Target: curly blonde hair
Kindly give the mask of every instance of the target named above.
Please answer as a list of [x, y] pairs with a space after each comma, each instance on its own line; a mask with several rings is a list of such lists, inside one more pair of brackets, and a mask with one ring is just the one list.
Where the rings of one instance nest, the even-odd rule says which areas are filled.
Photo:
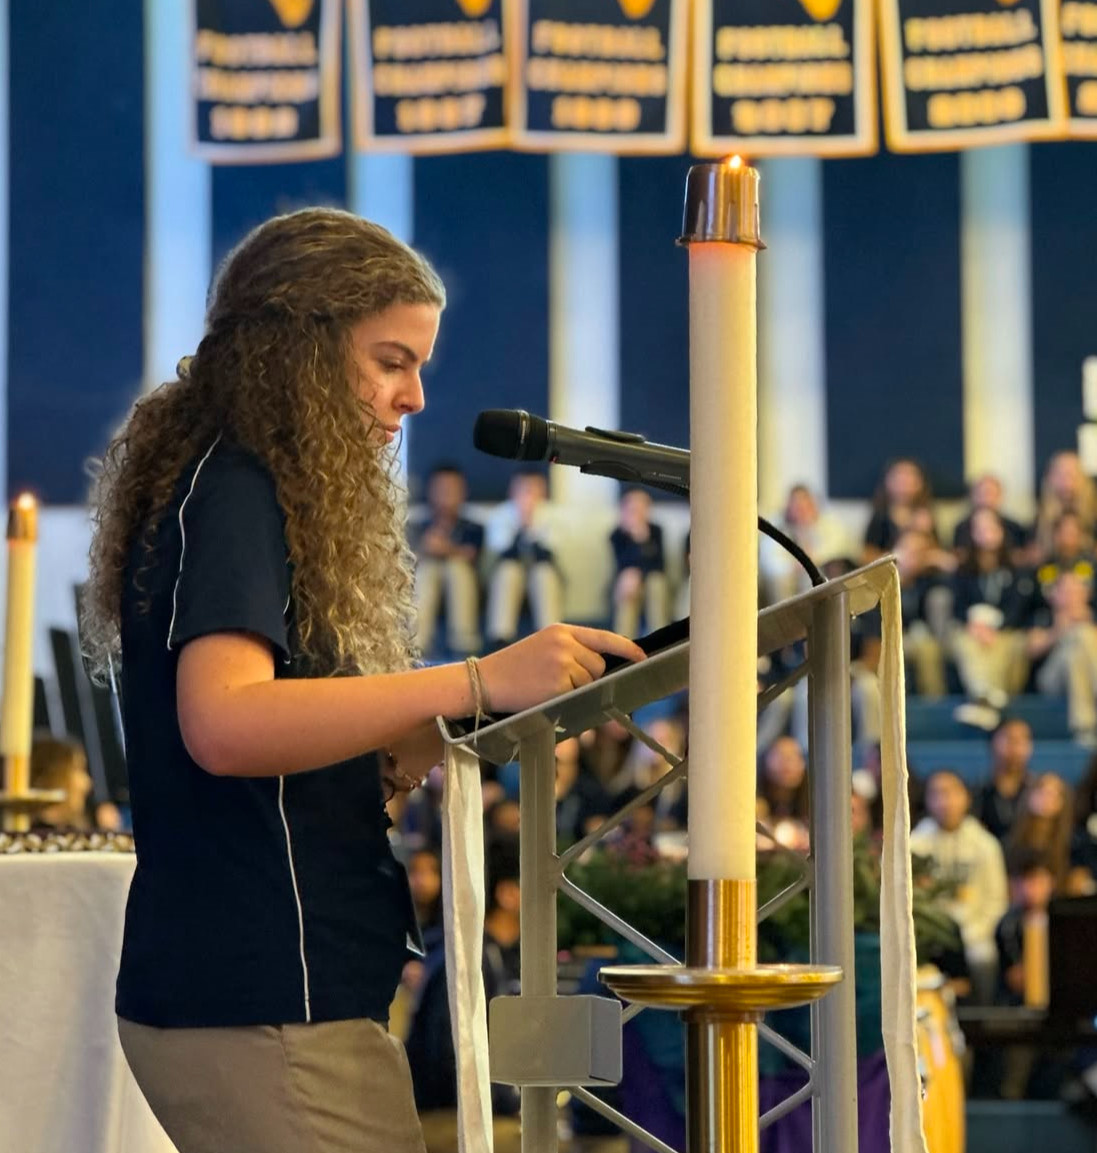
[[102, 674], [119, 646], [121, 601], [129, 557], [139, 532], [145, 555], [136, 577], [151, 563], [155, 530], [184, 468], [222, 433], [261, 459], [272, 475], [284, 514], [299, 652], [317, 673], [332, 675], [394, 671], [413, 661], [413, 565], [404, 530], [404, 492], [394, 477], [394, 457], [371, 436], [371, 412], [358, 397], [349, 331], [357, 322], [398, 303], [445, 306], [445, 287], [425, 259], [379, 226], [337, 209], [313, 208], [274, 218], [252, 231], [225, 259], [210, 293], [204, 338], [181, 376], [138, 401], [96, 467], [89, 581], [84, 599], [83, 638], [90, 664]]

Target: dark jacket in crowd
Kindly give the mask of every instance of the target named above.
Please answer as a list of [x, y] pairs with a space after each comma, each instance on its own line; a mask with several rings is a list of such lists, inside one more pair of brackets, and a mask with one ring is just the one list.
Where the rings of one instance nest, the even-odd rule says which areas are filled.
[[957, 571], [952, 577], [953, 603], [953, 618], [964, 623], [973, 605], [985, 604], [999, 609], [1003, 616], [1002, 629], [1019, 630], [1031, 627], [1038, 594], [1037, 585], [1032, 571], [1005, 566], [990, 572]]

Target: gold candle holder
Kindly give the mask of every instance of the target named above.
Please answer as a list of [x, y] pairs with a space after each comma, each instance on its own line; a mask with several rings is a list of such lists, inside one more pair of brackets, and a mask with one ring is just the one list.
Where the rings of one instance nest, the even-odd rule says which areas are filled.
[[602, 968], [599, 978], [622, 999], [652, 1008], [681, 1011], [687, 1026], [687, 1153], [757, 1153], [759, 1141], [757, 1026], [766, 1011], [800, 1006], [820, 998], [843, 977], [839, 966], [756, 965], [756, 884], [755, 880], [688, 881], [687, 900], [687, 963], [683, 966], [639, 965]]
[[695, 630], [690, 657], [690, 682], [703, 688], [691, 710], [691, 800], [686, 965], [613, 966], [601, 970], [600, 979], [627, 1002], [682, 1012], [687, 1026], [687, 1153], [757, 1153], [759, 1145], [757, 1026], [766, 1010], [802, 1005], [817, 999], [843, 977], [836, 966], [756, 965], [757, 887], [755, 876], [755, 738], [756, 488], [756, 307], [754, 258], [761, 247], [758, 172], [736, 157], [725, 163], [693, 166], [687, 180], [681, 244], [693, 247], [690, 254], [691, 439], [695, 450], [691, 504], [694, 530], [694, 612], [706, 631]]
[[31, 494], [22, 494], [10, 505], [7, 529], [8, 570], [3, 676], [3, 698], [0, 707], [0, 747], [4, 768], [4, 791], [0, 793], [0, 815], [4, 832], [25, 832], [30, 828], [32, 815], [64, 799], [64, 792], [30, 789], [30, 762], [33, 720], [33, 640], [35, 557], [38, 534], [38, 503]]

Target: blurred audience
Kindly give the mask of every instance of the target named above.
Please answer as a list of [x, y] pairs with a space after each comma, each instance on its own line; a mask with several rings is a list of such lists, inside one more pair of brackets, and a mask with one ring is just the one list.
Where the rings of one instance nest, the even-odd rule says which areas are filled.
[[1010, 906], [997, 926], [995, 937], [999, 960], [999, 980], [996, 998], [998, 1004], [1023, 1005], [1025, 990], [1024, 957], [1024, 923], [1034, 914], [1046, 917], [1048, 904], [1055, 890], [1055, 878], [1044, 854], [1033, 847], [1013, 845], [1006, 854]]
[[1004, 708], [1010, 697], [1024, 690], [1029, 671], [1026, 630], [1031, 619], [1036, 588], [1032, 575], [1014, 566], [1002, 518], [991, 508], [977, 508], [970, 518], [971, 545], [961, 553], [958, 567], [952, 578], [952, 622], [949, 638], [960, 681], [972, 704], [984, 713], [982, 720], [989, 728], [998, 722], [997, 710]]
[[579, 738], [572, 737], [558, 743], [556, 749], [556, 823], [558, 839], [566, 843], [577, 842], [594, 830], [611, 810], [612, 806], [605, 789], [583, 759]]
[[800, 743], [790, 735], [778, 738], [763, 754], [758, 784], [758, 819], [776, 842], [786, 848], [806, 852], [809, 845], [810, 785], [808, 780], [806, 757]]
[[947, 590], [932, 562], [934, 547], [932, 538], [923, 528], [907, 527], [899, 533], [893, 545], [900, 577], [905, 658], [913, 672], [916, 691], [927, 698], [944, 696], [946, 689], [944, 651], [942, 643], [947, 617]]
[[1041, 694], [1066, 696], [1068, 704], [1068, 723], [1075, 740], [1090, 747], [1097, 747], [1097, 633], [1087, 587], [1078, 576], [1070, 572], [1062, 572], [1048, 591], [1046, 608], [1038, 612], [1035, 626], [1028, 633], [1029, 656], [1040, 663], [1036, 673], [1036, 685]]
[[1031, 785], [1030, 764], [1033, 753], [1033, 741], [1031, 727], [1021, 718], [1007, 718], [999, 723], [990, 738], [991, 759], [990, 778], [975, 794], [971, 812], [998, 841], [1004, 841], [1012, 829], [1021, 806], [1024, 791]]
[[928, 536], [928, 564], [948, 570], [952, 562], [940, 548], [934, 515], [932, 491], [924, 471], [918, 462], [909, 458], [897, 458], [887, 465], [873, 499], [872, 514], [864, 534], [864, 561], [873, 560], [893, 550], [904, 530], [916, 530]]
[[1092, 479], [1086, 476], [1077, 453], [1072, 451], [1060, 451], [1050, 458], [1041, 481], [1038, 510], [1033, 532], [1033, 554], [1039, 561], [1045, 560], [1054, 554], [1054, 530], [1064, 513], [1074, 513], [1078, 518], [1082, 534], [1087, 540], [1092, 540], [1097, 529], [1097, 488]]
[[1070, 510], [1062, 514], [1053, 527], [1051, 539], [1052, 545], [1050, 553], [1044, 556], [1036, 571], [1036, 578], [1042, 593], [1046, 596], [1061, 575], [1072, 574], [1085, 586], [1091, 604], [1094, 596], [1094, 573], [1097, 563], [1092, 550], [1092, 539], [1086, 536], [1079, 516]]
[[976, 1003], [987, 1004], [993, 1000], [998, 967], [994, 936], [996, 928], [1007, 907], [1007, 887], [1003, 853], [998, 841], [969, 813], [970, 797], [965, 783], [956, 773], [941, 769], [930, 776], [926, 784], [925, 802], [928, 814], [911, 832], [911, 852], [928, 860], [935, 880], [949, 888], [951, 894], [944, 905], [959, 927], [972, 986], [972, 998]]
[[89, 813], [89, 802], [94, 784], [88, 770], [86, 752], [78, 742], [39, 735], [33, 740], [30, 767], [30, 788], [60, 792], [64, 796], [55, 804], [39, 812], [35, 818], [35, 824], [51, 829], [88, 830], [98, 826]]
[[1073, 798], [1069, 786], [1055, 773], [1042, 773], [1024, 794], [1021, 807], [1007, 841], [1007, 849], [1032, 849], [1040, 854], [1053, 876], [1055, 893], [1064, 896], [1080, 895], [1090, 891], [1094, 880], [1081, 854], [1075, 851]]
[[640, 635], [640, 620], [644, 622], [644, 632], [651, 632], [664, 627], [668, 622], [669, 598], [662, 528], [650, 520], [652, 498], [646, 489], [631, 486], [623, 491], [619, 504], [619, 523], [609, 537], [614, 559], [614, 574], [612, 594], [614, 631], [630, 638]]
[[552, 545], [547, 480], [539, 472], [516, 472], [511, 479], [508, 501], [498, 507], [487, 522], [486, 545], [496, 559], [490, 576], [486, 627], [489, 647], [512, 642], [517, 636], [523, 605], [528, 601], [534, 629], [539, 629], [560, 620], [562, 613], [563, 583]]
[[953, 549], [961, 555], [973, 547], [972, 522], [976, 513], [985, 509], [997, 513], [1003, 529], [1005, 547], [1013, 558], [1017, 559], [1028, 543], [1029, 531], [1018, 522], [1005, 515], [1002, 510], [1004, 492], [1001, 480], [993, 474], [985, 473], [974, 479], [968, 489], [971, 510], [955, 527], [953, 539]]
[[[820, 568], [831, 560], [849, 555], [850, 542], [843, 526], [835, 517], [821, 510], [815, 496], [806, 485], [795, 485], [789, 492], [783, 512], [776, 522], [777, 527], [798, 544]], [[761, 536], [759, 544], [759, 564], [764, 603], [776, 603], [810, 587], [810, 580], [798, 561], [781, 546], [767, 536]]]
[[447, 647], [452, 655], [461, 657], [480, 652], [480, 594], [478, 568], [484, 537], [483, 526], [463, 516], [467, 492], [465, 474], [455, 464], [439, 464], [431, 471], [427, 486], [428, 516], [426, 522], [411, 526], [409, 536], [416, 555], [416, 593], [418, 616], [418, 649], [424, 655], [432, 654], [443, 598], [445, 605]]

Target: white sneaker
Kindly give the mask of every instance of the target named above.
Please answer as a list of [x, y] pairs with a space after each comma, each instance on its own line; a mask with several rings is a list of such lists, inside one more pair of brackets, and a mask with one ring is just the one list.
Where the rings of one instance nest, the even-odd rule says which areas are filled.
[[983, 694], [980, 699], [980, 703], [984, 702], [993, 708], [1000, 711], [1005, 709], [1009, 701], [1009, 697], [1007, 693], [999, 688], [988, 688]]
[[1000, 724], [1001, 714], [999, 710], [988, 703], [980, 701], [970, 701], [958, 706], [953, 713], [954, 719], [960, 723], [991, 732]]

